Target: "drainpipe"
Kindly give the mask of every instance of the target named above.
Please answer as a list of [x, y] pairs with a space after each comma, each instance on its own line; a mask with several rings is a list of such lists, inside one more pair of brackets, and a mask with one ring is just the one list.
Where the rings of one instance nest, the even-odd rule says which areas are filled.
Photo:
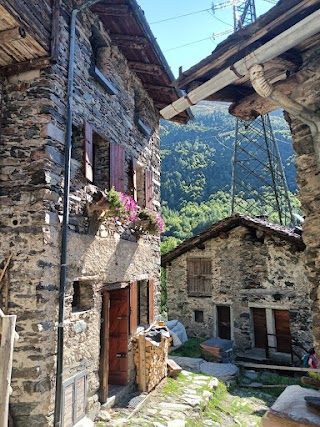
[[270, 100], [275, 105], [283, 109], [293, 116], [309, 126], [313, 138], [317, 167], [320, 171], [320, 115], [316, 114], [291, 98], [273, 87], [265, 78], [264, 67], [262, 64], [255, 64], [249, 69], [250, 79], [253, 87], [259, 95]]
[[55, 427], [61, 427], [62, 392], [63, 374], [64, 344], [64, 323], [65, 295], [67, 272], [67, 259], [68, 237], [69, 215], [70, 178], [71, 164], [72, 132], [73, 101], [74, 79], [74, 56], [75, 50], [76, 22], [78, 13], [101, 0], [88, 0], [80, 6], [72, 10], [71, 18], [69, 44], [68, 89], [67, 124], [65, 150], [64, 183], [63, 217], [60, 268], [59, 308], [58, 319], [57, 350], [56, 385], [55, 401], [54, 422]]

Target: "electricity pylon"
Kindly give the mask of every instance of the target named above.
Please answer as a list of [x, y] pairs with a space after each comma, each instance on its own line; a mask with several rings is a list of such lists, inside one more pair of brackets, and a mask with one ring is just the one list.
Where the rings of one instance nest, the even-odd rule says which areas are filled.
[[[277, 143], [274, 136], [269, 115], [257, 117], [253, 122], [244, 121], [237, 119], [236, 126], [232, 172], [231, 195], [231, 214], [237, 212], [252, 215], [272, 215], [277, 222], [284, 225], [288, 225], [294, 223], [287, 184]], [[231, 0], [227, 2], [212, 5], [213, 11], [229, 6], [233, 6], [234, 32], [256, 20], [255, 0]]]

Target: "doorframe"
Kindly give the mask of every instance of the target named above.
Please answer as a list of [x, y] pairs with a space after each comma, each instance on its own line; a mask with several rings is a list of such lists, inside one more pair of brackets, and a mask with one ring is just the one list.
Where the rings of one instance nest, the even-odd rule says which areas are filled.
[[102, 299], [101, 322], [100, 341], [101, 345], [100, 352], [100, 360], [99, 373], [100, 378], [99, 399], [100, 402], [103, 403], [107, 402], [108, 396], [108, 390], [109, 368], [109, 315], [110, 299], [110, 295], [108, 291], [102, 291]]
[[[253, 320], [252, 308], [261, 308], [265, 309], [266, 316], [267, 340], [268, 346], [270, 350], [268, 352], [276, 352], [277, 344], [275, 321], [273, 310], [281, 310], [290, 312], [290, 308], [285, 304], [281, 306], [279, 305], [275, 305], [261, 306], [261, 304], [255, 303], [249, 303], [248, 305], [250, 312], [250, 324], [251, 322], [250, 334], [251, 342], [255, 345], [254, 327]], [[268, 335], [272, 333], [274, 335]]]
[[217, 307], [220, 306], [225, 306], [229, 307], [230, 311], [230, 339], [234, 341], [234, 312], [232, 303], [215, 303], [214, 306], [214, 313], [213, 332], [213, 336], [217, 337], [218, 335], [218, 311]]

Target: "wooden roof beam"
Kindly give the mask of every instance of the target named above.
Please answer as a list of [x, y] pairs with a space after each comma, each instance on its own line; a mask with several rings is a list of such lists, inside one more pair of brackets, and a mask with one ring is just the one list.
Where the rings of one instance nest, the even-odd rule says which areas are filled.
[[8, 44], [14, 41], [16, 41], [22, 39], [26, 37], [26, 33], [24, 29], [21, 27], [14, 27], [16, 28], [12, 28], [2, 31], [0, 31], [0, 44]]
[[145, 47], [148, 43], [148, 41], [146, 37], [137, 36], [125, 35], [111, 34], [111, 37], [112, 41], [120, 47], [126, 47], [134, 49], [141, 50], [145, 48]]
[[132, 61], [129, 61], [129, 66], [131, 70], [140, 73], [153, 74], [160, 75], [163, 70], [163, 69], [160, 65], [144, 63]]
[[98, 3], [91, 7], [92, 12], [99, 14], [101, 16], [125, 16], [129, 14], [131, 14], [131, 10], [129, 6], [127, 5], [105, 4], [100, 4]]
[[143, 85], [147, 90], [154, 91], [164, 92], [169, 93], [175, 93], [175, 88], [168, 86], [164, 86], [152, 84], [147, 84], [147, 83]]

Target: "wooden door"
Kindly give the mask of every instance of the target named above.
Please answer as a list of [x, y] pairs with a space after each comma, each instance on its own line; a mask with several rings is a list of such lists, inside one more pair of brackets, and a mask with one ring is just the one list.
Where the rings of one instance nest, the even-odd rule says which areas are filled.
[[263, 308], [253, 308], [252, 310], [253, 316], [254, 334], [255, 346], [256, 348], [260, 348], [267, 349], [268, 347], [267, 329], [266, 314], [266, 310]]
[[105, 403], [108, 398], [108, 388], [109, 366], [109, 293], [105, 291], [102, 295], [102, 310], [101, 321], [100, 344], [100, 367], [99, 371], [100, 379], [100, 383], [99, 398], [101, 403]]
[[277, 351], [287, 353], [291, 353], [292, 348], [291, 345], [291, 337], [290, 326], [289, 311], [285, 310], [273, 310], [275, 323], [275, 327], [277, 344]]
[[129, 327], [129, 288], [125, 289], [117, 290], [109, 292], [110, 297], [109, 320], [109, 384], [114, 384], [125, 385], [128, 381], [128, 349]]
[[231, 339], [231, 332], [230, 311], [230, 307], [228, 306], [217, 306], [217, 316], [218, 332], [218, 336], [223, 339]]

